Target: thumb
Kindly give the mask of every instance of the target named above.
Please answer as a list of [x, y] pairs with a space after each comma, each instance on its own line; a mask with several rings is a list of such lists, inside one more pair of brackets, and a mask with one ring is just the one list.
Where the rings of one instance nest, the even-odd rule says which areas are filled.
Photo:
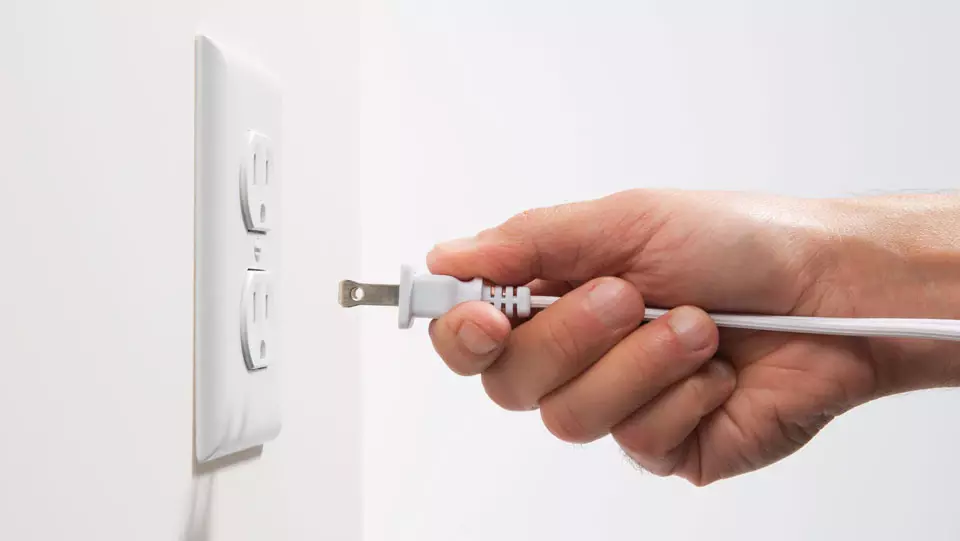
[[437, 245], [427, 256], [429, 270], [436, 274], [448, 274], [464, 279], [479, 277], [503, 284], [524, 284], [535, 279], [570, 281], [586, 280], [599, 276], [614, 276], [626, 271], [632, 258], [656, 229], [646, 210], [637, 208], [636, 201], [627, 201], [620, 194], [606, 198], [526, 211], [491, 229], [482, 232], [475, 237], [460, 239]]

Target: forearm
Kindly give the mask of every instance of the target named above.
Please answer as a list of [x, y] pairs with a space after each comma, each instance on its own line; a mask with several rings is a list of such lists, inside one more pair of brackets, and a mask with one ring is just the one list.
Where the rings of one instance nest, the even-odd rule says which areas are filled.
[[[834, 281], [850, 289], [847, 294], [853, 315], [861, 317], [907, 317], [960, 319], [960, 195], [924, 195], [869, 198], [830, 202], [836, 210]], [[876, 361], [879, 391], [886, 394], [924, 388], [960, 385], [960, 343], [943, 341], [875, 339], [870, 341], [869, 346]]]

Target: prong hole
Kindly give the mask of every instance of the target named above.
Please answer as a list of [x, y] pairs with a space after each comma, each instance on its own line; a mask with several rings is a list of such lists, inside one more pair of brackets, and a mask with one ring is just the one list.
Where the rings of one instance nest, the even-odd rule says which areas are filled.
[[364, 296], [364, 290], [360, 287], [354, 287], [351, 292], [351, 297], [353, 300], [358, 302], [363, 300]]
[[261, 340], [260, 345], [260, 359], [261, 361], [265, 360], [266, 356], [266, 345], [264, 340]]
[[265, 204], [261, 203], [260, 208], [260, 219], [261, 223], [265, 222], [266, 213], [266, 209]]

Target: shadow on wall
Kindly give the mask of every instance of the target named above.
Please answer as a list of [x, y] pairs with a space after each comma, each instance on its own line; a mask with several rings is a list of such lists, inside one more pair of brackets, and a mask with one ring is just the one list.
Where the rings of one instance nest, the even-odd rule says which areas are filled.
[[[192, 443], [191, 448], [192, 474], [191, 493], [188, 499], [188, 507], [180, 541], [208, 541], [212, 539], [211, 530], [211, 518], [216, 482], [217, 473], [239, 464], [259, 459], [263, 451], [263, 446], [261, 445], [221, 458], [201, 464], [196, 461], [196, 381], [194, 380], [193, 402]], [[194, 358], [194, 372], [196, 368], [196, 362]]]
[[194, 459], [193, 466], [193, 480], [186, 519], [180, 539], [184, 541], [208, 541], [212, 539], [211, 532], [211, 518], [217, 473], [222, 470], [230, 468], [238, 464], [257, 459], [261, 456], [263, 449], [261, 445], [242, 452], [206, 463], [200, 465]]

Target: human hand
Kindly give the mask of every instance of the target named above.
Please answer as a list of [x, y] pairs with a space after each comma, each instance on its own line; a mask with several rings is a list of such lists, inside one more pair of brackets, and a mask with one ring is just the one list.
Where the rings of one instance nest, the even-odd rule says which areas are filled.
[[[435, 348], [452, 370], [463, 375], [479, 374], [490, 399], [508, 410], [539, 409], [546, 428], [563, 441], [585, 443], [610, 434], [633, 460], [656, 475], [678, 475], [699, 486], [765, 466], [797, 450], [837, 415], [874, 398], [909, 389], [958, 384], [960, 369], [945, 360], [944, 346], [922, 341], [888, 340], [717, 329], [703, 310], [817, 316], [957, 317], [957, 309], [944, 301], [944, 291], [960, 295], [959, 278], [949, 278], [944, 264], [957, 265], [953, 235], [927, 238], [922, 250], [910, 240], [916, 235], [896, 233], [895, 225], [931, 230], [930, 222], [957, 215], [953, 200], [945, 209], [929, 200], [874, 199], [866, 201], [804, 200], [721, 193], [648, 191], [636, 190], [598, 200], [527, 212], [475, 237], [437, 246], [427, 258], [431, 272], [465, 278], [481, 277], [502, 285], [529, 284], [534, 294], [563, 295], [558, 301], [526, 322], [512, 322], [491, 306], [478, 302], [461, 304], [429, 326]], [[640, 327], [645, 305], [674, 308], [665, 316]], [[903, 211], [889, 224], [891, 207]], [[929, 279], [940, 285], [931, 295]]]

